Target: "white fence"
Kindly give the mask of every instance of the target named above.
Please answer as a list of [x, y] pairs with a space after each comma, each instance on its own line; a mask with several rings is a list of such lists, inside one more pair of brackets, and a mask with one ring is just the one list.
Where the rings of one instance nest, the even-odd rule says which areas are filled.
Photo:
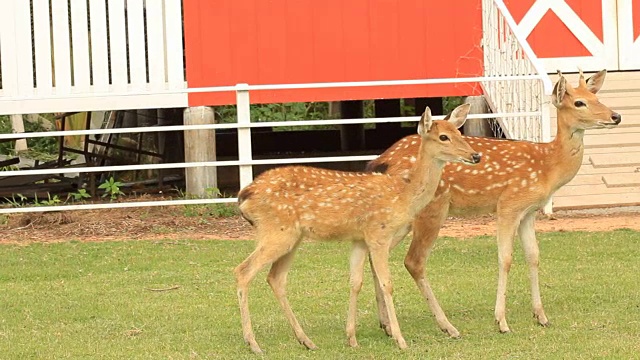
[[1, 73], [0, 96], [0, 114], [16, 114], [144, 108], [187, 107], [187, 96], [185, 92], [167, 91], [185, 89], [182, 31], [182, 0], [89, 0], [1, 0], [0, 5], [0, 63]]
[[[240, 84], [235, 86], [207, 88], [180, 88], [177, 82], [171, 82], [171, 77], [165, 77], [166, 83], [156, 82], [157, 89], [153, 93], [159, 96], [176, 95], [185, 96], [189, 93], [206, 92], [236, 91], [238, 123], [228, 124], [192, 125], [111, 129], [101, 129], [15, 134], [0, 134], [0, 139], [14, 139], [30, 137], [80, 135], [89, 134], [128, 133], [237, 128], [239, 159], [234, 161], [221, 161], [94, 167], [84, 167], [7, 171], [0, 172], [2, 176], [75, 173], [172, 168], [186, 168], [202, 166], [240, 166], [240, 187], [245, 186], [253, 180], [252, 166], [267, 164], [288, 164], [371, 160], [376, 156], [354, 156], [272, 159], [254, 160], [251, 150], [251, 129], [258, 127], [375, 123], [417, 121], [418, 117], [358, 119], [348, 119], [254, 123], [250, 122], [250, 92], [257, 90], [328, 88], [372, 86], [399, 86], [429, 84], [480, 82], [485, 87], [495, 113], [483, 115], [472, 115], [468, 118], [498, 118], [509, 127], [518, 119], [541, 122], [548, 117], [544, 110], [544, 91], [550, 89], [548, 76], [536, 66], [525, 67], [501, 66], [525, 54], [529, 62], [535, 61], [535, 57], [521, 39], [514, 37], [517, 44], [524, 50], [513, 54], [504, 53], [512, 50], [500, 44], [498, 48], [505, 58], [500, 67], [492, 68], [493, 60], [485, 66], [485, 77], [435, 79], [336, 83], [257, 85]], [[54, 100], [83, 99], [95, 100], [98, 93], [79, 91], [75, 83], [65, 88], [65, 93], [51, 87], [51, 94], [39, 98], [39, 87], [30, 87], [25, 84], [34, 79], [31, 73], [23, 70], [18, 83], [23, 84], [22, 92], [14, 92], [12, 100], [6, 100], [0, 95], [0, 109], [4, 108], [6, 102], [45, 102], [40, 112], [79, 110], [74, 106], [60, 109]], [[210, 203], [235, 202], [236, 198], [218, 198], [120, 203], [8, 208], [0, 209], [0, 213], [33, 212], [147, 206], [178, 205]], [[505, 90], [523, 87], [536, 101], [523, 101], [521, 106], [504, 106], [505, 102], [496, 97], [509, 95]], [[135, 88], [130, 84], [126, 85], [123, 77], [117, 85], [100, 83], [115, 96], [125, 95], [127, 91]], [[484, 0], [490, 11], [503, 11], [504, 5], [501, 0]], [[144, 92], [137, 89], [128, 97], [138, 97]], [[137, 83], [151, 89], [151, 82], [143, 83], [141, 77]], [[109, 4], [109, 23], [111, 19], [111, 0]], [[165, 45], [164, 50], [167, 57], [169, 47]], [[140, 108], [140, 106], [127, 106], [123, 108]], [[109, 99], [108, 93], [102, 93], [104, 98]], [[128, 5], [139, 2], [128, 0]], [[3, 46], [3, 72], [4, 76], [4, 50]], [[23, 80], [21, 76], [27, 76], [30, 80]], [[502, 26], [512, 26], [508, 21]], [[113, 72], [113, 60], [109, 67]], [[110, 109], [120, 109], [123, 107], [110, 107]], [[485, 30], [485, 39], [490, 35]], [[21, 96], [29, 99], [20, 101]], [[172, 1], [165, 0], [165, 6]], [[3, 28], [3, 38], [7, 36]], [[535, 134], [529, 138], [537, 139]], [[96, 85], [95, 80], [89, 87]], [[58, 1], [52, 0], [54, 6]], [[442, 115], [434, 118], [441, 119]], [[66, 0], [59, 1], [66, 4]]]

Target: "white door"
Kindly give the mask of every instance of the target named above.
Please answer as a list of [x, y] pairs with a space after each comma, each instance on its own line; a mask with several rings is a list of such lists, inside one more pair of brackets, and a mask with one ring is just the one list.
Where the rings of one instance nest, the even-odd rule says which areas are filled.
[[640, 0], [618, 0], [618, 28], [619, 50], [619, 70], [640, 70]]

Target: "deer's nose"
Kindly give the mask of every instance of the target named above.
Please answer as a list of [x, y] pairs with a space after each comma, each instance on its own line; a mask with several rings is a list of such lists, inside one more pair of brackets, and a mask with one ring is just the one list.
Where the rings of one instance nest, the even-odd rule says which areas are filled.
[[615, 112], [611, 115], [611, 120], [617, 124], [619, 124], [621, 122], [621, 118], [622, 118], [620, 114]]
[[472, 154], [472, 159], [475, 164], [479, 163], [481, 161], [482, 155], [479, 153], [476, 153]]

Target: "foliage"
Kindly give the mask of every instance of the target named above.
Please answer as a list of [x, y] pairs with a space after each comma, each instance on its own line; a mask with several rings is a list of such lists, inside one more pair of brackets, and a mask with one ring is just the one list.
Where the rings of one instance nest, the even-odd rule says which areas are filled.
[[[58, 139], [54, 137], [43, 137], [41, 138], [28, 138], [27, 143], [29, 148], [31, 157], [43, 160], [50, 160], [50, 157], [41, 158], [42, 155], [46, 155], [57, 154], [58, 150]], [[12, 133], [11, 117], [3, 114], [0, 118], [0, 133]], [[42, 125], [42, 121], [40, 121], [33, 123], [25, 121], [24, 124], [25, 128], [25, 132], [42, 132], [47, 130]], [[11, 141], [7, 142], [0, 142], [0, 155], [8, 155], [14, 153], [15, 141]], [[51, 117], [51, 114], [44, 114], [50, 117]]]
[[37, 206], [53, 206], [58, 205], [63, 202], [60, 200], [58, 195], [54, 195], [53, 198], [48, 192], [47, 195], [47, 199], [45, 200], [38, 200], [38, 198], [36, 194], [34, 200], [34, 205]]
[[125, 194], [120, 190], [122, 183], [118, 181], [115, 181], [113, 176], [98, 186], [98, 188], [104, 190], [104, 195], [103, 193], [102, 197], [110, 196], [110, 200], [116, 200], [119, 196]]
[[[202, 218], [210, 217], [219, 218], [230, 217], [238, 215], [237, 204], [221, 203], [212, 203], [210, 204], [206, 204], [184, 205], [184, 215], [188, 217], [204, 217]], [[205, 189], [205, 194], [204, 198], [209, 199], [223, 197], [227, 197], [221, 193], [219, 189], [215, 187], [210, 187]], [[177, 190], [180, 197], [186, 199], [194, 199], [202, 197], [186, 194], [178, 188]], [[204, 218], [203, 222], [207, 222]]]
[[[542, 252], [541, 275], [543, 301], [553, 325], [547, 329], [536, 325], [531, 317], [528, 273], [520, 247], [516, 247], [509, 288], [508, 317], [513, 333], [500, 335], [492, 319], [497, 273], [495, 238], [485, 237], [464, 240], [439, 238], [429, 262], [430, 281], [451, 322], [463, 333], [460, 340], [451, 340], [438, 330], [428, 307], [401, 263], [409, 243], [405, 241], [391, 255], [395, 302], [401, 328], [410, 348], [402, 352], [378, 327], [372, 281], [368, 268], [358, 304], [359, 312], [357, 333], [360, 347], [353, 349], [346, 347], [344, 330], [349, 290], [348, 272], [350, 244], [305, 242], [300, 247], [289, 277], [288, 296], [292, 306], [308, 335], [321, 349], [310, 353], [297, 343], [262, 271], [252, 284], [250, 303], [256, 335], [268, 358], [365, 359], [403, 358], [410, 359], [632, 359], [640, 352], [638, 311], [640, 263], [637, 259], [640, 233], [629, 229], [610, 232], [540, 233]], [[256, 246], [253, 241], [134, 241], [124, 242], [79, 242], [3, 245], [0, 249], [0, 325], [0, 347], [4, 359], [48, 358], [155, 359], [257, 359], [243, 343], [233, 270]]]
[[87, 191], [86, 189], [79, 189], [77, 192], [69, 193], [67, 197], [67, 200], [71, 199], [72, 200], [78, 202], [82, 202], [86, 199], [92, 198], [91, 197], [91, 196]]
[[[27, 197], [19, 193], [15, 193], [17, 194], [12, 194], [11, 199], [10, 199], [6, 197], [4, 198], [12, 207], [17, 208], [24, 206], [26, 202], [27, 198]], [[18, 199], [15, 199], [17, 195]]]

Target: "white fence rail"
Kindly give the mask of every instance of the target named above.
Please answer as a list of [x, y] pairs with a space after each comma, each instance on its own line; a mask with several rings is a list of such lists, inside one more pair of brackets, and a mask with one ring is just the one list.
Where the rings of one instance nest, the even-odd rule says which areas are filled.
[[1, 0], [0, 5], [0, 114], [19, 114], [69, 111], [69, 99], [78, 99], [73, 105], [74, 111], [111, 110], [142, 108], [187, 107], [187, 95], [180, 92], [160, 92], [186, 88], [184, 72], [182, 32], [182, 0], [90, 0]]
[[[551, 137], [551, 128], [548, 110], [548, 97], [552, 90], [552, 84], [542, 64], [532, 51], [524, 36], [520, 35], [515, 22], [502, 0], [483, 0], [483, 31], [484, 75], [489, 77], [504, 78], [504, 81], [482, 82], [486, 97], [492, 112], [528, 113], [535, 112], [539, 114], [523, 117], [506, 117], [498, 120], [499, 127], [493, 127], [498, 136], [502, 133], [508, 138], [513, 139], [548, 142]], [[508, 76], [517, 76], [536, 75], [535, 79], [523, 78], [519, 80], [507, 80]]]
[[[498, 118], [510, 137], [516, 137], [517, 122], [527, 124], [528, 129], [523, 138], [544, 139], [545, 125], [538, 125], [547, 119], [544, 95], [550, 85], [547, 75], [539, 70], [530, 49], [517, 36], [506, 45], [499, 41], [486, 45], [492, 31], [498, 32], [497, 38], [502, 39], [505, 32], [512, 34], [509, 21], [497, 22], [487, 18], [484, 26], [497, 26], [494, 30], [485, 30], [485, 60], [489, 61], [483, 77], [331, 83], [262, 85], [240, 85], [208, 88], [186, 88], [184, 84], [181, 41], [167, 35], [172, 29], [181, 35], [181, 22], [172, 15], [179, 12], [180, 0], [164, 0], [164, 7], [151, 8], [141, 0], [93, 0], [88, 10], [77, 4], [66, 14], [67, 0], [33, 0], [34, 11], [37, 4], [45, 8], [50, 4], [52, 9], [54, 42], [36, 47], [35, 73], [31, 70], [34, 64], [19, 59], [31, 59], [31, 40], [48, 38], [46, 31], [52, 26], [37, 10], [31, 15], [27, 0], [7, 0], [0, 3], [0, 10], [11, 10], [11, 14], [21, 13], [22, 17], [9, 20], [6, 11], [1, 18], [11, 22], [1, 24], [0, 42], [3, 81], [0, 93], [0, 113], [25, 113], [30, 111], [14, 111], [31, 104], [40, 112], [105, 109], [123, 109], [153, 107], [183, 107], [167, 100], [187, 97], [188, 93], [236, 91], [237, 123], [223, 124], [79, 130], [16, 134], [0, 134], [0, 140], [30, 137], [216, 129], [236, 128], [238, 139], [238, 160], [74, 168], [3, 171], [0, 176], [14, 176], [150, 169], [183, 168], [203, 166], [240, 166], [240, 188], [253, 181], [252, 167], [258, 165], [372, 160], [375, 155], [304, 158], [254, 159], [251, 149], [252, 128], [263, 127], [399, 122], [416, 121], [418, 117], [334, 120], [289, 121], [262, 123], [250, 123], [250, 91], [269, 90], [379, 86], [396, 86], [479, 82], [485, 88], [494, 114], [473, 115], [468, 118]], [[2, 208], [0, 213], [51, 211], [232, 202], [234, 198], [220, 198], [122, 203]], [[140, 33], [104, 32], [105, 24], [118, 28], [126, 22], [129, 29], [145, 26], [158, 34], [163, 25], [163, 41], [147, 39], [149, 52], [155, 51], [163, 55], [153, 60], [132, 46], [141, 44]], [[65, 26], [69, 15], [73, 20], [89, 10], [90, 29], [88, 40]], [[30, 16], [42, 16], [45, 23], [33, 27], [34, 37], [24, 36], [18, 46], [18, 35], [10, 36], [21, 27], [25, 28]], [[78, 56], [62, 38], [56, 43], [56, 31], [71, 37], [72, 42], [86, 45]], [[501, 12], [495, 17], [502, 19], [501, 0], [484, 0], [485, 12]], [[142, 21], [153, 12], [163, 15], [163, 24]], [[61, 49], [69, 55], [57, 55], [50, 61], [42, 60], [43, 56], [51, 58], [52, 48], [55, 54]], [[106, 52], [110, 54], [109, 62], [92, 59]], [[107, 105], [120, 99], [129, 99], [117, 106]], [[73, 110], [68, 107], [69, 99], [75, 99]], [[520, 50], [514, 56], [507, 45]], [[513, 95], [513, 91], [521, 91], [529, 95]], [[58, 110], [61, 103], [67, 103], [67, 108]], [[136, 53], [128, 58], [125, 54], [131, 51]], [[93, 108], [97, 100], [102, 107]], [[19, 53], [6, 53], [14, 49]]]

